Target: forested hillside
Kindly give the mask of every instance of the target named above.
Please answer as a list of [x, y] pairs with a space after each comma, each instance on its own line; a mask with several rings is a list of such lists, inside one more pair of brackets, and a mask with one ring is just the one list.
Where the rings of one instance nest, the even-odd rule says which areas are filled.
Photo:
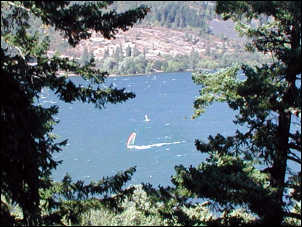
[[163, 26], [169, 28], [181, 28], [192, 27], [200, 29], [201, 31], [208, 32], [210, 30], [207, 22], [211, 20], [215, 17], [214, 4], [213, 2], [209, 2], [201, 1], [197, 2], [191, 1], [141, 1], [131, 1], [127, 2], [116, 2], [114, 3], [117, 10], [124, 10], [128, 8], [134, 7], [140, 4], [144, 4], [151, 7], [151, 13], [147, 15], [145, 19], [141, 23], [145, 25], [154, 25]]
[[236, 62], [240, 63], [245, 61], [255, 64], [268, 60], [268, 57], [258, 53], [248, 53], [244, 51], [243, 42], [234, 39], [234, 29], [232, 23], [227, 23], [219, 19], [214, 10], [215, 2], [164, 1], [160, 2], [146, 1], [119, 1], [112, 4], [107, 10], [114, 9], [118, 12], [122, 12], [126, 10], [143, 4], [149, 6], [151, 10], [144, 20], [137, 24], [130, 30], [126, 32], [121, 32], [117, 34], [116, 39], [107, 40], [97, 35], [88, 40], [83, 40], [77, 48], [71, 48], [66, 41], [56, 32], [51, 28], [44, 28], [46, 33], [51, 34], [52, 45], [49, 54], [52, 55], [56, 53], [59, 55], [72, 57], [77, 59], [82, 63], [89, 61], [92, 56], [96, 61], [96, 67], [112, 74], [140, 74], [156, 72], [163, 72], [180, 71], [202, 69], [214, 69], [224, 67]]
[[245, 52], [243, 42], [237, 39], [233, 39], [235, 31], [232, 23], [227, 23], [219, 19], [214, 10], [215, 6], [215, 2], [167, 1], [119, 1], [113, 3], [107, 10], [114, 9], [118, 12], [122, 12], [128, 9], [142, 5], [146, 5], [150, 7], [150, 11], [146, 17], [127, 32], [121, 32], [116, 35], [116, 39], [107, 40], [100, 36], [95, 34], [88, 40], [83, 40], [77, 48], [71, 48], [63, 38], [51, 28], [47, 28], [47, 33], [51, 35], [52, 45], [49, 54], [52, 55], [56, 53], [59, 55], [72, 57], [77, 59], [82, 63], [89, 61], [91, 57], [95, 58], [97, 68], [108, 72], [111, 74], [141, 74], [157, 72], [188, 71], [202, 69], [215, 69], [228, 66], [235, 62], [248, 62], [255, 64], [268, 60], [267, 56], [257, 53], [249, 53]]

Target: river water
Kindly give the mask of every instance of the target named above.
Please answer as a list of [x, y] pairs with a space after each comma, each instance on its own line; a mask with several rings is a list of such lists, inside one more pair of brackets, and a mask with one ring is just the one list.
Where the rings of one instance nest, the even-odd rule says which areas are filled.
[[[220, 133], [225, 136], [233, 134], [236, 128], [232, 121], [235, 113], [224, 103], [216, 103], [208, 108], [204, 114], [196, 119], [192, 120], [193, 108], [193, 101], [199, 94], [200, 87], [193, 83], [191, 72], [183, 72], [179, 73], [164, 73], [141, 76], [112, 77], [107, 79], [105, 84], [121, 88], [125, 87], [127, 91], [131, 91], [136, 94], [136, 98], [117, 104], [107, 104], [105, 109], [96, 109], [93, 104], [84, 104], [80, 102], [69, 104], [59, 101], [55, 95], [48, 90], [43, 91], [40, 102], [49, 105], [55, 104], [59, 106], [59, 112], [56, 116], [61, 122], [54, 127], [54, 133], [59, 136], [58, 141], [68, 138], [68, 145], [64, 147], [63, 152], [55, 154], [55, 159], [64, 161], [52, 174], [54, 180], [61, 180], [67, 172], [72, 176], [73, 180], [84, 180], [88, 183], [92, 180], [98, 180], [104, 177], [115, 175], [119, 171], [123, 171], [132, 166], [136, 166], [136, 171], [129, 184], [150, 183], [155, 186], [160, 185], [164, 186], [171, 185], [171, 176], [175, 174], [174, 166], [181, 164], [187, 167], [191, 165], [195, 166], [204, 160], [205, 156], [196, 150], [194, 143], [195, 139], [200, 139], [206, 141], [208, 136]], [[135, 148], [127, 149], [126, 144], [128, 137], [132, 132], [136, 132]], [[78, 84], [81, 78], [72, 77], [71, 80]], [[146, 114], [150, 121], [144, 120]]]

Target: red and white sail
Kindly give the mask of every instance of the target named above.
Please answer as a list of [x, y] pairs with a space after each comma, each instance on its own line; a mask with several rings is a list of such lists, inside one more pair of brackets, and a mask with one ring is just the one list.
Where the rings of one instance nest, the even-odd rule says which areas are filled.
[[136, 133], [134, 132], [132, 132], [129, 137], [127, 141], [127, 146], [128, 148], [134, 145], [136, 136]]

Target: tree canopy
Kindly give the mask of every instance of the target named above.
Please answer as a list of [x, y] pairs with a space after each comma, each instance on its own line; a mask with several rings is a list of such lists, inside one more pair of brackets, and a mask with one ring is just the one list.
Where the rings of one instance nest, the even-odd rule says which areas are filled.
[[220, 134], [208, 138], [208, 142], [196, 140], [196, 148], [201, 152], [209, 154], [207, 160], [199, 166], [187, 168], [180, 166], [176, 166], [176, 176], [171, 180], [176, 186], [176, 191], [185, 198], [196, 197], [214, 201], [217, 207], [228, 214], [238, 206], [246, 209], [254, 215], [258, 223], [275, 224], [279, 225], [285, 222], [287, 218], [293, 218], [301, 221], [301, 148], [301, 2], [285, 1], [218, 1], [215, 11], [226, 20], [231, 19], [236, 22], [236, 27], [242, 36], [246, 36], [248, 41], [246, 46], [248, 51], [259, 51], [272, 56], [272, 63], [256, 67], [243, 64], [212, 73], [193, 73], [193, 79], [196, 84], [201, 85], [200, 95], [194, 102], [195, 111], [194, 118], [200, 116], [208, 106], [215, 102], [225, 102], [237, 113], [234, 122], [246, 129], [237, 130], [234, 135], [226, 137]]
[[[60, 161], [55, 161], [52, 155], [56, 152], [60, 152], [67, 141], [58, 142], [52, 132], [55, 122], [54, 116], [58, 111], [58, 106], [43, 107], [37, 102], [43, 88], [49, 88], [64, 102], [72, 103], [76, 100], [89, 103], [94, 103], [97, 108], [101, 108], [107, 103], [115, 103], [122, 102], [135, 97], [133, 93], [127, 92], [123, 89], [109, 87], [105, 89], [99, 85], [106, 79], [107, 73], [95, 69], [94, 58], [87, 61], [82, 65], [75, 60], [56, 56], [48, 56], [47, 51], [49, 47], [49, 37], [38, 31], [33, 31], [29, 21], [38, 19], [42, 20], [42, 26], [52, 26], [61, 33], [71, 46], [75, 46], [83, 39], [88, 39], [94, 31], [101, 34], [108, 39], [114, 38], [117, 31], [125, 31], [132, 27], [135, 23], [144, 18], [150, 8], [142, 6], [120, 13], [113, 10], [106, 10], [113, 1], [91, 2], [82, 2], [58, 1], [52, 2], [38, 1], [1, 1], [1, 66], [2, 74], [0, 78], [1, 102], [1, 146], [0, 150], [1, 180], [1, 211], [4, 205], [2, 195], [9, 201], [18, 204], [22, 210], [23, 218], [21, 222], [27, 225], [35, 225], [44, 223], [57, 215], [53, 212], [54, 207], [58, 207], [57, 201], [53, 196], [51, 201], [46, 189], [52, 189], [51, 171], [56, 168]], [[113, 183], [103, 182], [107, 187], [101, 186], [94, 190], [100, 193], [114, 187], [119, 188], [121, 182], [127, 181], [135, 169], [132, 169], [115, 179]], [[88, 82], [87, 88], [76, 84], [67, 78], [68, 73], [77, 74]], [[42, 198], [48, 200], [48, 218], [42, 218], [41, 203]], [[1, 221], [10, 219], [8, 214], [1, 213]], [[67, 178], [64, 185], [72, 186]]]

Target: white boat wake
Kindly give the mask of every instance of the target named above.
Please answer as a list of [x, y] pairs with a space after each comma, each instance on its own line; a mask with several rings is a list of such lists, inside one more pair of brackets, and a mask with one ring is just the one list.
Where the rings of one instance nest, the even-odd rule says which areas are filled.
[[136, 134], [134, 131], [129, 137], [127, 143], [127, 148], [130, 149], [135, 149], [140, 150], [149, 149], [153, 147], [159, 147], [167, 145], [176, 144], [182, 143], [180, 141], [164, 143], [158, 143], [147, 145], [134, 145]]
[[175, 141], [177, 142], [165, 143], [159, 143], [147, 145], [130, 145], [126, 147], [129, 149], [135, 149], [140, 150], [149, 149], [153, 147], [159, 147], [172, 144], [177, 144], [182, 142], [179, 141]]

